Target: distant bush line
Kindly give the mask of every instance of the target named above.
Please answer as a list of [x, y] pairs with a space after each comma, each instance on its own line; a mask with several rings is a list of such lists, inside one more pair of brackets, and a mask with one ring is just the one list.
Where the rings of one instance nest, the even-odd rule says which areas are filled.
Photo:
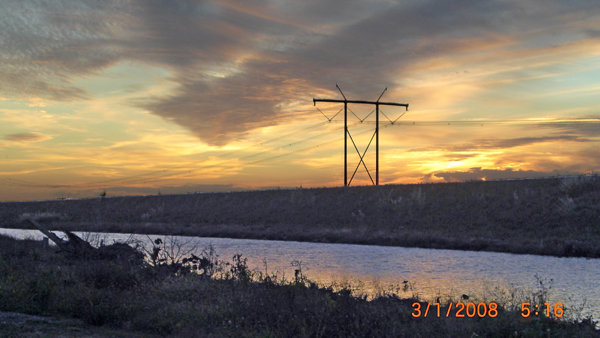
[[46, 224], [55, 229], [87, 231], [163, 234], [348, 243], [506, 252], [561, 256], [600, 257], [600, 176], [587, 176], [508, 181], [473, 182], [437, 184], [372, 186], [264, 191], [123, 197], [34, 202], [0, 203], [0, 227], [13, 228], [29, 228], [22, 220], [22, 215], [46, 215]]

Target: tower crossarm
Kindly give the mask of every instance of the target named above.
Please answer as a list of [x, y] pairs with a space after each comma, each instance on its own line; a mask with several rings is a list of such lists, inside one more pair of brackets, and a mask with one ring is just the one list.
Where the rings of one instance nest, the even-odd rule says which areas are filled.
[[347, 100], [325, 99], [316, 99], [317, 98], [313, 99], [314, 106], [318, 102], [327, 102], [342, 103], [363, 104], [379, 105], [392, 106], [399, 106], [406, 107], [408, 110], [409, 105], [410, 104], [408, 104], [389, 102], [366, 101], [360, 100]]
[[[356, 100], [347, 100], [347, 99], [337, 84], [335, 85], [344, 98], [343, 100], [331, 99], [321, 99], [313, 98], [313, 103], [316, 107], [316, 102], [344, 103], [344, 186], [349, 186], [347, 171], [347, 139], [350, 134], [348, 130], [347, 119], [348, 121], [348, 104], [360, 104], [375, 105], [376, 126], [374, 135], [376, 142], [376, 179], [373, 183], [379, 186], [379, 106], [398, 106], [405, 107], [408, 112], [408, 104], [389, 102], [379, 102], [379, 100], [387, 90], [387, 86], [376, 101]], [[362, 156], [353, 140], [351, 139], [358, 153], [360, 160], [357, 170], [361, 163], [363, 164], [372, 182], [372, 178], [363, 160], [369, 147], [368, 145]], [[356, 173], [356, 169], [352, 176], [351, 181]], [[392, 125], [395, 122], [390, 121]], [[330, 121], [332, 120], [325, 116]], [[373, 138], [371, 138], [370, 145]], [[359, 120], [364, 121], [359, 118]]]

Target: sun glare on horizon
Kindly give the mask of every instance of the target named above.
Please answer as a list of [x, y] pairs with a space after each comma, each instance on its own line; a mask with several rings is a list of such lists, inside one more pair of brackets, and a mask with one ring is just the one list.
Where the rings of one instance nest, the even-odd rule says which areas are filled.
[[[124, 3], [114, 8], [100, 8], [76, 1], [67, 4], [52, 0], [45, 7], [28, 2], [9, 1], [0, 11], [0, 58], [0, 197], [0, 201], [54, 199], [62, 196], [91, 197], [106, 189], [115, 195], [286, 187], [343, 186], [343, 103], [313, 103], [313, 98], [343, 99], [336, 83], [349, 100], [376, 100], [386, 86], [381, 102], [409, 103], [409, 110], [380, 107], [380, 184], [444, 182], [583, 174], [599, 171], [600, 89], [600, 18], [594, 1], [573, 3], [558, 0], [547, 6], [531, 2], [490, 2], [462, 6], [433, 1], [413, 4], [377, 0], [367, 7], [350, 1], [343, 14], [326, 2], [297, 7], [293, 2], [255, 4], [252, 10], [235, 6], [226, 1], [190, 2], [187, 12], [174, 3]], [[352, 185], [372, 184], [369, 176], [374, 170], [374, 107], [349, 104], [348, 172], [356, 172]]]

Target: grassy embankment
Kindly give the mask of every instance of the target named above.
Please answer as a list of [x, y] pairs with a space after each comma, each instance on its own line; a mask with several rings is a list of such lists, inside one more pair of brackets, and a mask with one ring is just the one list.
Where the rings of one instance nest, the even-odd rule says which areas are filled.
[[54, 220], [45, 224], [57, 230], [112, 232], [183, 235], [385, 245], [413, 247], [492, 251], [561, 256], [600, 257], [600, 175], [529, 180], [476, 182], [418, 185], [398, 185], [340, 188], [296, 189], [292, 190], [102, 198], [82, 200], [0, 203], [0, 227], [15, 228], [30, 228], [28, 224], [19, 220], [22, 214], [47, 214], [56, 216]]
[[[276, 273], [264, 274], [249, 270], [241, 256], [235, 256], [232, 263], [221, 262], [208, 248], [202, 256], [187, 262], [176, 256], [161, 262], [164, 251], [148, 250], [155, 255], [145, 262], [131, 257], [116, 259], [84, 259], [42, 248], [41, 242], [13, 239], [0, 235], [0, 310], [72, 319], [78, 323], [58, 321], [16, 323], [8, 321], [0, 322], [0, 337], [56, 336], [67, 337], [139, 337], [143, 336], [206, 337], [502, 337], [600, 337], [591, 320], [568, 320], [569, 308], [562, 319], [542, 317], [523, 320], [518, 309], [522, 300], [543, 304], [547, 290], [543, 288], [528, 297], [519, 298], [512, 294], [481, 301], [487, 304], [495, 300], [499, 305], [494, 316], [456, 318], [454, 309], [449, 317], [445, 317], [449, 300], [456, 304], [458, 300], [443, 299], [440, 318], [432, 309], [427, 318], [413, 318], [415, 298], [400, 299], [397, 295], [382, 291], [377, 298], [370, 300], [352, 295], [350, 290], [319, 287], [313, 284], [298, 270], [293, 278], [286, 280]], [[164, 243], [156, 246], [164, 248]]]

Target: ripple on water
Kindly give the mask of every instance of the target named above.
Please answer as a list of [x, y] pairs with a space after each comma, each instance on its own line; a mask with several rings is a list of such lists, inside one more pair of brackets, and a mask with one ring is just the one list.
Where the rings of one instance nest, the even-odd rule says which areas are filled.
[[[585, 301], [584, 316], [592, 315], [600, 320], [600, 288], [597, 283], [600, 278], [600, 259], [568, 258], [500, 253], [356, 245], [213, 238], [195, 238], [200, 251], [207, 245], [212, 244], [220, 258], [229, 261], [234, 254], [239, 253], [246, 257], [251, 268], [264, 271], [263, 259], [267, 260], [269, 272], [281, 271], [289, 278], [293, 276], [292, 260], [301, 261], [306, 274], [309, 278], [322, 284], [344, 281], [357, 285], [362, 281], [365, 292], [374, 292], [377, 287], [386, 287], [393, 284], [401, 287], [403, 281], [409, 281], [419, 295], [429, 300], [440, 296], [468, 294], [476, 299], [478, 295], [482, 296], [497, 287], [505, 289], [513, 287], [518, 289], [537, 290], [538, 282], [534, 276], [539, 276], [548, 287], [552, 278], [550, 302], [560, 302], [577, 307]], [[9, 234], [18, 238], [28, 237], [40, 239], [44, 236], [37, 231], [25, 230], [0, 229], [0, 233]], [[122, 241], [129, 238], [129, 234], [102, 234], [108, 241], [117, 240]], [[149, 243], [147, 236], [139, 236], [138, 239]], [[413, 295], [410, 289], [405, 296]], [[192, 237], [181, 237], [186, 240]], [[150, 236], [154, 238], [165, 236]]]

